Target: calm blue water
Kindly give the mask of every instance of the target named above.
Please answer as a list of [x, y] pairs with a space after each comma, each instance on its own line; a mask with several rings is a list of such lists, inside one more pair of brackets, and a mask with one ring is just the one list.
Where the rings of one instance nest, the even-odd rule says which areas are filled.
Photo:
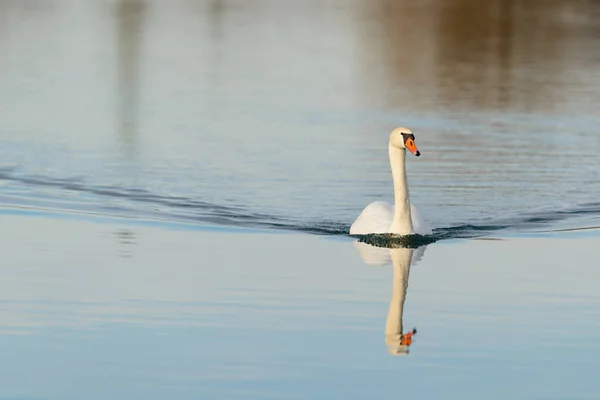
[[[598, 370], [600, 297], [596, 289], [600, 213], [598, 48], [600, 7], [588, 2], [551, 2], [544, 5], [513, 1], [484, 3], [464, 0], [418, 2], [350, 1], [299, 2], [173, 1], [91, 1], [20, 2], [0, 0], [0, 216], [4, 248], [0, 292], [0, 398], [390, 398], [403, 395], [432, 398], [596, 399], [600, 394], [594, 371]], [[393, 201], [387, 147], [388, 131], [400, 125], [411, 127], [423, 156], [407, 158], [411, 196], [434, 229], [434, 243], [416, 250], [373, 247], [345, 235], [364, 206], [375, 200]], [[418, 327], [409, 355], [394, 357], [399, 325], [403, 333]]]

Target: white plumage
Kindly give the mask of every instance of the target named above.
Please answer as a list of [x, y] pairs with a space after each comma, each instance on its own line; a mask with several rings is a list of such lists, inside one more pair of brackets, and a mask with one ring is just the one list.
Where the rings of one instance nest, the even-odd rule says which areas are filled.
[[414, 136], [408, 128], [401, 127], [395, 129], [391, 132], [388, 147], [394, 187], [394, 205], [381, 201], [372, 202], [366, 206], [352, 225], [350, 229], [350, 234], [375, 234], [390, 233], [404, 235], [416, 233], [423, 235], [432, 234], [432, 230], [415, 205], [410, 204], [410, 199], [406, 176], [405, 161], [405, 154], [407, 149], [416, 156], [421, 155], [414, 142]]

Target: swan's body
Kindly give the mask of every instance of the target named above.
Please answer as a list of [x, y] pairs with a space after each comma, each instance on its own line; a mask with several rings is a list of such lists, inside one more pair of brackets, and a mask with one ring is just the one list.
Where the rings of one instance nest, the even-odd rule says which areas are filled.
[[[392, 221], [394, 217], [395, 206], [383, 201], [376, 201], [368, 204], [350, 228], [350, 234], [364, 234], [373, 233], [377, 234], [388, 233], [399, 233], [390, 231]], [[417, 207], [411, 204], [410, 207], [410, 214], [413, 227], [413, 233], [424, 235], [432, 234], [432, 231], [426, 220], [423, 218]]]
[[432, 233], [431, 229], [414, 205], [411, 205], [406, 175], [405, 162], [406, 148], [417, 156], [421, 155], [414, 143], [414, 136], [408, 128], [396, 128], [391, 132], [388, 148], [394, 186], [394, 205], [381, 201], [377, 201], [367, 205], [352, 225], [350, 229], [350, 234], [356, 234], [389, 233], [401, 235], [418, 234], [427, 235]]

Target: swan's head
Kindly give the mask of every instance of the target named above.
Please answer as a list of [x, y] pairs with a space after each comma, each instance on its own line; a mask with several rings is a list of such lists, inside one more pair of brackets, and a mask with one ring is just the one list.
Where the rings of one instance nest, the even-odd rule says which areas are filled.
[[401, 149], [407, 149], [416, 156], [420, 156], [420, 152], [417, 148], [415, 142], [415, 136], [409, 128], [403, 127], [398, 127], [393, 130], [390, 135], [390, 144], [395, 147]]

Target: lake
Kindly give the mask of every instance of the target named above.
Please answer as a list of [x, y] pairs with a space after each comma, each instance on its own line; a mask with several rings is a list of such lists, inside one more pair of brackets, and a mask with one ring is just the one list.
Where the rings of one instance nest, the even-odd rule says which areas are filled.
[[[599, 399], [600, 305], [598, 260], [600, 256], [600, 85], [600, 4], [589, 1], [405, 1], [375, 0], [276, 1], [0, 0], [0, 216], [3, 251], [0, 286], [0, 399], [144, 398], [279, 399], [419, 397], [453, 399]], [[368, 202], [394, 200], [387, 145], [390, 130], [398, 126], [411, 127], [422, 156], [406, 156], [411, 198], [433, 228], [432, 243], [417, 248], [372, 246], [347, 235], [350, 226]], [[403, 335], [416, 328], [411, 342]]]

